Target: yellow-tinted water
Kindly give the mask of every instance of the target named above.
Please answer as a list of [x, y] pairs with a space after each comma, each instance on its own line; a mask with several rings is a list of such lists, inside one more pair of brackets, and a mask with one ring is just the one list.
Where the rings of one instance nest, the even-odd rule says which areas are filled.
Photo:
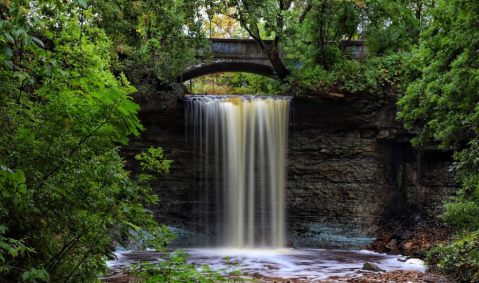
[[187, 123], [195, 128], [193, 137], [204, 159], [201, 166], [211, 166], [216, 170], [204, 170], [205, 174], [216, 174], [216, 178], [204, 176], [205, 180], [215, 179], [216, 183], [209, 186], [219, 188], [217, 195], [222, 204], [217, 206], [216, 219], [212, 225], [217, 225], [220, 246], [240, 248], [265, 247], [279, 248], [284, 246], [285, 222], [285, 209], [284, 190], [286, 178], [285, 172], [289, 107], [289, 99], [282, 99], [263, 97], [223, 97], [198, 99], [189, 101], [187, 107]]

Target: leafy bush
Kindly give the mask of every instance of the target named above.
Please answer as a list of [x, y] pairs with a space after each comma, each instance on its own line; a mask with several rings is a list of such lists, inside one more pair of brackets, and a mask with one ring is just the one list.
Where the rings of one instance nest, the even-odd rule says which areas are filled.
[[[155, 203], [159, 200], [151, 191], [144, 179], [132, 179], [124, 167], [124, 161], [119, 154], [119, 145], [127, 145], [129, 136], [138, 136], [143, 127], [136, 116], [139, 106], [132, 102], [131, 94], [136, 91], [123, 74], [114, 75], [110, 70], [110, 47], [113, 43], [103, 30], [92, 24], [94, 13], [87, 9], [85, 1], [74, 1], [63, 4], [58, 1], [0, 1], [0, 9], [8, 19], [0, 21], [0, 62], [9, 62], [0, 66], [0, 276], [2, 282], [94, 282], [107, 267], [105, 261], [112, 253], [114, 244], [131, 240], [156, 248], [164, 247], [170, 235], [164, 226], [160, 226], [143, 204]], [[164, 160], [160, 149], [151, 149], [149, 155], [140, 155], [146, 169], [166, 171], [170, 162]], [[55, 16], [39, 14], [44, 8]]]
[[436, 269], [440, 272], [449, 276], [457, 282], [479, 282], [479, 231], [465, 234], [455, 238], [449, 243], [441, 243], [434, 247], [428, 254], [425, 261], [429, 268]]
[[[221, 76], [215, 75], [209, 75], [194, 79], [192, 93], [201, 94], [205, 93], [212, 94], [247, 94], [272, 95], [281, 93], [287, 91], [289, 87], [287, 84], [284, 84], [280, 81], [272, 78], [250, 73], [237, 72], [235, 73], [221, 73]], [[188, 81], [183, 85], [189, 87]]]
[[[228, 267], [218, 270], [212, 270], [208, 265], [204, 265], [200, 268], [193, 264], [188, 263], [186, 259], [189, 255], [184, 251], [175, 251], [168, 256], [160, 258], [158, 262], [154, 263], [147, 261], [143, 261], [129, 266], [132, 270], [130, 274], [136, 278], [134, 282], [143, 283], [168, 282], [195, 282], [199, 283], [234, 282], [245, 282], [244, 278], [239, 278], [237, 277], [243, 273], [237, 268], [240, 266], [231, 264], [228, 257], [224, 257]], [[252, 279], [248, 279], [248, 282], [252, 282], [257, 280]]]
[[373, 57], [362, 62], [355, 60], [342, 59], [332, 66], [331, 70], [324, 69], [321, 65], [312, 63], [310, 64], [304, 64], [300, 67], [294, 69], [289, 80], [292, 85], [298, 87], [300, 92], [314, 91], [318, 93], [323, 92], [327, 92], [334, 88], [340, 91], [347, 91], [351, 92], [366, 91], [373, 93], [379, 92], [384, 86], [392, 84], [400, 84], [402, 81], [402, 76], [405, 71], [405, 66], [411, 57], [411, 53], [398, 53], [382, 57]]

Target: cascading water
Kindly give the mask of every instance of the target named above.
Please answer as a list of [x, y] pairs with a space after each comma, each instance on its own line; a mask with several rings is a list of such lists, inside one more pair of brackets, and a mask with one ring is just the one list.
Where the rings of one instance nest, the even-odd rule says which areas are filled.
[[186, 107], [187, 139], [194, 144], [194, 149], [199, 155], [198, 165], [200, 169], [199, 185], [203, 191], [199, 199], [196, 211], [200, 215], [199, 220], [206, 225], [205, 229], [216, 235], [216, 246], [239, 248], [265, 247], [272, 248], [280, 248], [284, 246], [285, 205], [284, 196], [288, 119], [290, 98], [286, 97], [220, 96], [191, 96], [186, 98]]

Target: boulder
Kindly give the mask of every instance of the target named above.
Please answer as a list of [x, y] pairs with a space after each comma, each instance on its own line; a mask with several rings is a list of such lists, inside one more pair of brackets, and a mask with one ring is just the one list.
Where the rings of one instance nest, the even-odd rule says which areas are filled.
[[404, 248], [408, 250], [409, 252], [412, 248], [413, 244], [412, 242], [406, 242], [408, 243], [404, 244]]
[[378, 265], [372, 264], [374, 263], [365, 262], [362, 268], [362, 270], [377, 271], [375, 272], [384, 271], [377, 266]]
[[393, 249], [395, 249], [398, 241], [396, 239], [392, 239], [387, 243], [386, 248]]

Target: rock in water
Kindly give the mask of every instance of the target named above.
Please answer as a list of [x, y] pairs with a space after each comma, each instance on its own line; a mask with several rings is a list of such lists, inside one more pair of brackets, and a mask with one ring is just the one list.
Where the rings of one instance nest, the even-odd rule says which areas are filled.
[[376, 265], [372, 263], [366, 262], [365, 262], [362, 268], [362, 270], [379, 271], [384, 271], [381, 269]]

